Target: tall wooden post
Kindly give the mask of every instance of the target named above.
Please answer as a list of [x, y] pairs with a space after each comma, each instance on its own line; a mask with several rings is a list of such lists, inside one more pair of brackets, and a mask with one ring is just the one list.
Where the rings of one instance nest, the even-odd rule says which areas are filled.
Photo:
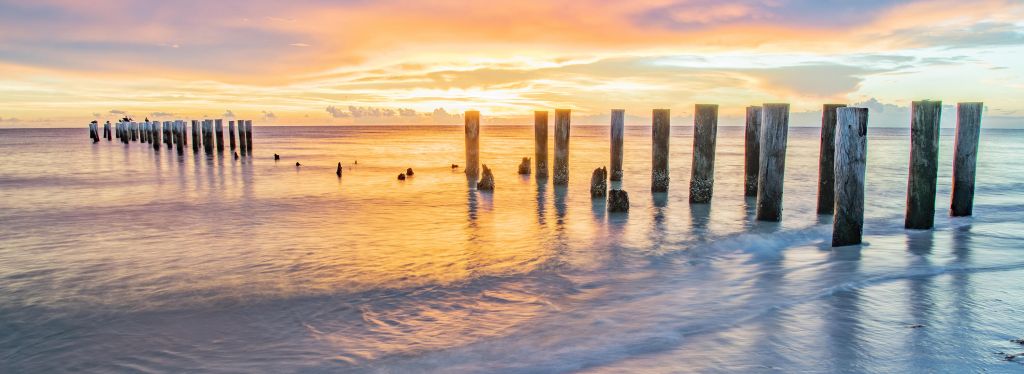
[[651, 192], [667, 192], [669, 185], [670, 178], [669, 173], [669, 149], [670, 127], [670, 109], [654, 109], [652, 113], [652, 173]]
[[717, 126], [718, 105], [712, 104], [697, 104], [695, 108], [693, 149], [689, 199], [690, 203], [710, 203], [713, 193], [715, 153], [716, 146]]
[[161, 146], [161, 140], [162, 142], [161, 134], [162, 136], [160, 129], [159, 122], [153, 122], [151, 125], [152, 130], [149, 135], [151, 137], [152, 143], [154, 150], [159, 150]]
[[222, 153], [224, 149], [223, 119], [215, 119], [215, 130], [217, 150], [220, 153]]
[[789, 104], [775, 104], [763, 104], [762, 130], [761, 129], [756, 216], [757, 220], [764, 221], [781, 221], [786, 149], [788, 134]]
[[203, 143], [205, 154], [209, 155], [213, 153], [214, 140], [213, 139], [213, 125], [212, 120], [204, 120], [202, 128], [203, 132]]
[[536, 178], [539, 180], [548, 178], [549, 173], [548, 158], [548, 111], [534, 111], [535, 150]]
[[906, 229], [929, 229], [933, 227], [934, 221], [938, 152], [939, 130], [941, 114], [941, 101], [926, 101], [914, 101], [912, 105], [911, 132], [911, 153], [905, 224]]
[[245, 120], [238, 120], [237, 124], [238, 126], [239, 150], [241, 155], [243, 156], [247, 155], [247, 151], [245, 135]]
[[184, 129], [184, 122], [181, 120], [175, 120], [175, 141], [177, 153], [180, 155], [182, 155], [184, 151], [184, 144], [185, 140]]
[[868, 112], [868, 108], [858, 108], [836, 107], [834, 118], [837, 118], [837, 127], [835, 127], [833, 148], [834, 152], [833, 177], [834, 211], [832, 246], [835, 247], [858, 244], [862, 241], [864, 214], [864, 197]]
[[972, 216], [977, 154], [979, 144], [981, 119], [984, 104], [980, 102], [971, 102], [969, 103], [958, 103], [957, 112], [957, 124], [954, 154], [953, 177], [953, 184], [950, 213], [951, 216]]
[[199, 120], [191, 120], [191, 125], [192, 145], [193, 153], [198, 153], [201, 142], [199, 135]]
[[236, 149], [235, 130], [235, 121], [230, 119], [229, 123], [228, 132], [228, 136], [230, 148], [231, 151], [234, 151]]
[[112, 140], [111, 129], [111, 125], [109, 121], [107, 121], [104, 125], [104, 136], [108, 141], [108, 142]]
[[835, 147], [836, 143], [835, 139], [836, 133], [837, 116], [836, 109], [847, 106], [843, 104], [823, 104], [821, 130], [819, 160], [819, 170], [818, 189], [817, 214], [832, 214], [834, 207], [834, 169]]
[[252, 120], [245, 120], [246, 130], [246, 150], [248, 154], [252, 155], [253, 145], [253, 141]]
[[614, 181], [621, 181], [623, 176], [624, 136], [624, 109], [611, 109], [610, 142], [610, 161], [609, 180]]
[[759, 168], [760, 139], [762, 107], [758, 106], [747, 106], [746, 111], [745, 134], [745, 165], [744, 196], [748, 196], [752, 197], [757, 196]]
[[569, 180], [569, 145], [570, 135], [571, 113], [571, 109], [555, 109], [555, 135], [553, 174], [553, 185], [567, 185]]
[[475, 181], [479, 178], [480, 169], [479, 152], [479, 128], [480, 116], [479, 111], [466, 111], [464, 114], [465, 138], [465, 143], [466, 165], [465, 172], [468, 177]]

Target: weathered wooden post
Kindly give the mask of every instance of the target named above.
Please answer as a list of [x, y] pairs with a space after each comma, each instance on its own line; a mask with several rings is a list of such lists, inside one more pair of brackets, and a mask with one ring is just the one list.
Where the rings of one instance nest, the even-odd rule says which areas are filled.
[[548, 111], [534, 111], [535, 154], [536, 174], [536, 179], [546, 179], [548, 176]]
[[137, 123], [135, 122], [131, 122], [131, 126], [132, 132], [131, 137], [131, 141], [138, 141], [139, 137], [139, 127]]
[[652, 117], [652, 173], [651, 192], [667, 192], [669, 185], [670, 178], [669, 173], [669, 148], [670, 126], [670, 109], [654, 109]]
[[958, 103], [957, 110], [957, 124], [954, 154], [953, 177], [953, 184], [950, 213], [951, 216], [972, 216], [978, 144], [979, 146], [981, 118], [984, 104], [980, 102], [969, 102], [967, 103]]
[[236, 121], [233, 120], [229, 121], [228, 134], [230, 148], [233, 152], [236, 148], [235, 131], [235, 122]]
[[184, 122], [181, 120], [176, 120], [174, 128], [175, 139], [176, 149], [178, 154], [182, 155], [184, 151], [184, 144], [185, 140], [184, 129]]
[[906, 229], [929, 229], [933, 227], [934, 221], [938, 152], [939, 130], [942, 106], [941, 101], [931, 101], [926, 100], [912, 102], [911, 135], [911, 153], [905, 224]]
[[224, 149], [223, 119], [215, 119], [215, 127], [216, 141], [217, 149], [218, 153], [222, 153]]
[[553, 171], [553, 185], [567, 185], [569, 180], [569, 147], [570, 133], [571, 113], [571, 109], [555, 109], [555, 137]]
[[242, 156], [245, 156], [247, 153], [246, 149], [247, 149], [246, 145], [245, 132], [245, 120], [238, 120], [237, 124], [238, 126], [239, 150]]
[[833, 128], [834, 143], [832, 149], [834, 150], [833, 179], [833, 224], [832, 247], [860, 244], [862, 240], [864, 213], [864, 197], [868, 112], [868, 108], [850, 108], [837, 106], [833, 110], [832, 120], [837, 120], [837, 126]]
[[161, 140], [160, 123], [158, 122], [152, 122], [151, 125], [151, 129], [150, 134], [154, 150], [159, 150], [161, 146]]
[[97, 126], [95, 122], [92, 122], [88, 124], [89, 134], [90, 139], [95, 143], [99, 141], [99, 137], [96, 130]]
[[609, 181], [621, 181], [623, 176], [623, 161], [624, 149], [623, 145], [624, 137], [624, 109], [611, 109], [610, 150], [610, 170]]
[[823, 104], [822, 119], [820, 136], [819, 169], [817, 211], [818, 214], [832, 214], [834, 207], [834, 180], [835, 182], [834, 171], [835, 145], [837, 144], [835, 140], [837, 120], [837, 109], [847, 106], [844, 104]]
[[752, 197], [757, 196], [759, 168], [760, 142], [762, 107], [758, 106], [747, 106], [746, 111], [745, 136], [745, 167], [744, 196], [748, 196]]
[[762, 125], [760, 137], [760, 146], [756, 219], [762, 221], [781, 221], [786, 148], [788, 133], [789, 104], [777, 104], [764, 104], [762, 112]]
[[172, 144], [171, 127], [171, 121], [163, 121], [161, 131], [162, 129], [162, 134], [164, 138], [162, 142], [167, 145], [169, 149]]
[[108, 141], [108, 142], [112, 140], [111, 135], [111, 125], [109, 121], [106, 121], [104, 125], [104, 136]]
[[696, 104], [694, 114], [694, 136], [689, 199], [690, 203], [709, 203], [713, 195], [715, 154], [716, 146], [717, 126], [718, 104]]
[[212, 120], [204, 120], [202, 129], [203, 131], [203, 142], [204, 150], [205, 154], [210, 155], [213, 153], [214, 142], [213, 135], [213, 124]]
[[246, 130], [246, 150], [248, 154], [252, 154], [253, 145], [253, 141], [252, 120], [245, 120]]
[[199, 135], [199, 120], [191, 120], [191, 125], [192, 145], [193, 153], [199, 153], [199, 146], [201, 145], [201, 141]]
[[186, 146], [188, 145], [188, 137], [186, 133], [186, 131], [188, 127], [188, 122], [185, 120], [180, 120], [180, 125], [181, 139], [182, 143]]
[[464, 115], [465, 137], [465, 145], [466, 163], [465, 174], [474, 181], [479, 177], [479, 124], [480, 116], [479, 111], [466, 111]]

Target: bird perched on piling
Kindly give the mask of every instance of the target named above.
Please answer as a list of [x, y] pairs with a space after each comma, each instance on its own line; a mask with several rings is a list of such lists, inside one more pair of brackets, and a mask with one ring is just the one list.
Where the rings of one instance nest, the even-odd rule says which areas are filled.
[[274, 159], [275, 161], [280, 160], [280, 156], [279, 155], [275, 153], [274, 155]]
[[406, 175], [404, 173], [400, 173], [397, 178], [399, 179], [397, 180], [406, 180]]
[[342, 166], [340, 161], [337, 166], [337, 170], [336, 173], [338, 177], [341, 177], [342, 175]]
[[407, 170], [405, 174], [410, 177], [414, 175], [413, 169], [411, 168], [407, 168]]
[[298, 162], [296, 162], [295, 165], [296, 167], [300, 167], [302, 165]]
[[237, 159], [235, 160], [239, 159], [239, 155], [238, 152], [234, 152], [234, 159]]

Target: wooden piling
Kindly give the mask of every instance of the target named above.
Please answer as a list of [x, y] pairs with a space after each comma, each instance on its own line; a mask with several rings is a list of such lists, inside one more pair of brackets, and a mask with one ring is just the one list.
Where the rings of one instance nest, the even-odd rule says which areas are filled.
[[159, 150], [161, 145], [161, 139], [160, 122], [153, 122], [150, 127], [152, 128], [150, 132], [152, 147], [153, 145], [154, 150]]
[[952, 216], [972, 216], [977, 154], [980, 137], [980, 130], [983, 102], [968, 102], [966, 103], [958, 103], [957, 110], [957, 123], [954, 154], [953, 175], [953, 181], [950, 214]]
[[942, 106], [941, 101], [926, 101], [913, 101], [911, 117], [911, 148], [910, 171], [908, 181], [907, 204], [906, 208], [905, 229], [929, 229], [933, 227], [934, 221], [938, 152], [939, 130]]
[[171, 135], [171, 121], [163, 121], [162, 126], [162, 134], [164, 138], [163, 143], [167, 145], [169, 149], [172, 144], [173, 138]]
[[567, 185], [569, 180], [569, 146], [571, 118], [571, 109], [555, 109], [555, 131], [554, 135], [555, 139], [554, 150], [553, 171], [553, 185]]
[[473, 180], [477, 180], [480, 171], [479, 166], [479, 128], [480, 116], [479, 111], [466, 111], [464, 115], [465, 137], [465, 147], [466, 161], [465, 174]]
[[823, 106], [820, 136], [819, 165], [817, 211], [818, 214], [832, 214], [834, 209], [834, 166], [836, 138], [837, 114], [837, 109], [847, 106], [844, 104], [824, 104]]
[[746, 111], [745, 134], [745, 167], [744, 196], [748, 196], [752, 197], [757, 196], [759, 168], [760, 139], [762, 107], [758, 106], [747, 106]]
[[238, 120], [237, 124], [238, 126], [239, 150], [241, 155], [243, 156], [247, 155], [246, 147], [245, 130], [245, 120]]
[[868, 112], [868, 108], [848, 108], [844, 106], [835, 106], [831, 120], [835, 120], [833, 130], [834, 144], [830, 148], [834, 151], [833, 176], [833, 224], [832, 247], [860, 244], [862, 240], [864, 213], [864, 197]]
[[104, 125], [104, 136], [108, 141], [108, 142], [112, 140], [111, 133], [111, 125], [109, 121], [107, 121]]
[[667, 192], [669, 185], [670, 178], [669, 173], [669, 149], [670, 127], [670, 109], [654, 109], [652, 113], [652, 173], [651, 192]]
[[610, 130], [610, 168], [609, 181], [621, 181], [623, 176], [623, 159], [624, 149], [623, 145], [624, 137], [624, 109], [611, 109]]
[[252, 120], [245, 120], [246, 132], [246, 150], [248, 154], [252, 155], [253, 145], [253, 139]]
[[184, 121], [178, 120], [175, 123], [174, 129], [176, 149], [178, 154], [182, 155], [184, 151], [185, 134], [184, 133]]
[[213, 125], [212, 120], [204, 120], [202, 128], [203, 132], [203, 142], [204, 150], [205, 154], [210, 155], [213, 153], [214, 146], [213, 131]]
[[224, 142], [223, 123], [223, 119], [215, 119], [215, 126], [216, 144], [218, 153], [222, 153], [224, 150]]
[[131, 122], [131, 141], [137, 141], [139, 138], [138, 124], [135, 122]]
[[229, 121], [228, 132], [228, 136], [229, 140], [230, 150], [233, 151], [236, 149], [235, 130], [235, 122], [236, 121], [233, 120]]
[[762, 125], [760, 137], [760, 145], [756, 215], [758, 221], [781, 221], [786, 147], [788, 135], [789, 104], [777, 104], [764, 104], [762, 111]]
[[709, 203], [713, 195], [715, 154], [716, 147], [718, 104], [696, 104], [694, 114], [694, 132], [689, 201], [693, 203]]
[[548, 159], [548, 111], [534, 111], [535, 154], [536, 176], [537, 179], [547, 179], [549, 174]]
[[194, 153], [198, 153], [201, 142], [199, 134], [199, 120], [191, 120], [192, 149]]

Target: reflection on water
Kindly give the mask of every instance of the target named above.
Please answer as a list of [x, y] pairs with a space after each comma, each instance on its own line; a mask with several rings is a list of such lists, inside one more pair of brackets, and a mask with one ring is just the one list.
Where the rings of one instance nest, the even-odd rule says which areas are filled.
[[[134, 144], [80, 142], [80, 130], [0, 130], [0, 223], [0, 372], [103, 371], [523, 371], [743, 371], [888, 372], [953, 369], [1002, 371], [1020, 369], [991, 355], [1022, 320], [1023, 300], [1005, 288], [1024, 279], [1024, 261], [1019, 259], [1024, 199], [1017, 177], [1024, 167], [1011, 161], [1024, 137], [1016, 131], [982, 137], [975, 218], [948, 219], [940, 211], [935, 232], [902, 230], [908, 135], [905, 130], [876, 130], [869, 141], [865, 246], [829, 249], [831, 218], [815, 214], [818, 129], [793, 128], [788, 149], [783, 222], [754, 222], [754, 198], [743, 198], [743, 129], [720, 127], [714, 200], [709, 204], [689, 204], [686, 190], [692, 131], [684, 126], [672, 130], [673, 188], [667, 193], [650, 194], [650, 130], [627, 128], [623, 181], [609, 183], [630, 193], [629, 213], [607, 213], [605, 201], [589, 197], [590, 172], [608, 161], [607, 127], [573, 128], [570, 184], [562, 187], [515, 173], [522, 155], [533, 154], [532, 127], [488, 127], [481, 140], [481, 162], [494, 167], [496, 191], [482, 193], [454, 164], [464, 164], [460, 127], [262, 128], [254, 156], [177, 152]], [[951, 152], [942, 151], [938, 201], [948, 201]], [[410, 167], [416, 175], [400, 182], [394, 176]], [[60, 150], [51, 146], [55, 139], [69, 139]], [[334, 172], [340, 159], [345, 171], [340, 179]], [[942, 137], [942, 147], [951, 148], [951, 136]]]

